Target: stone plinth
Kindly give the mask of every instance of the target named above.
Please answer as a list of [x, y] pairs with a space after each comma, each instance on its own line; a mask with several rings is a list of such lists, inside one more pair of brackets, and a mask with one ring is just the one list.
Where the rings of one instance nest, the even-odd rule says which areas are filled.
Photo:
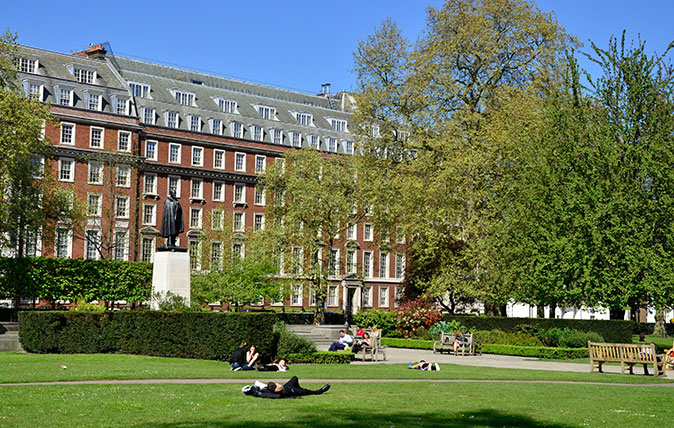
[[152, 289], [153, 298], [151, 305], [153, 309], [158, 309], [158, 303], [154, 297], [155, 293], [159, 293], [164, 297], [168, 291], [172, 294], [184, 297], [189, 306], [190, 294], [190, 260], [188, 252], [159, 251], [154, 254]]

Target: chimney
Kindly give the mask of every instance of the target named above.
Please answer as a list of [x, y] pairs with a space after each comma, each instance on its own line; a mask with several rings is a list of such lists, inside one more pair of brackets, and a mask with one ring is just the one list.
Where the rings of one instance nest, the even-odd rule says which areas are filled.
[[325, 97], [329, 95], [330, 95], [330, 88], [331, 84], [329, 83], [325, 83], [321, 85], [321, 92], [317, 95]]
[[104, 60], [106, 56], [107, 51], [103, 47], [101, 43], [95, 46], [94, 47], [91, 43], [89, 49], [82, 51], [73, 53], [74, 56], [88, 57], [88, 58], [100, 60]]

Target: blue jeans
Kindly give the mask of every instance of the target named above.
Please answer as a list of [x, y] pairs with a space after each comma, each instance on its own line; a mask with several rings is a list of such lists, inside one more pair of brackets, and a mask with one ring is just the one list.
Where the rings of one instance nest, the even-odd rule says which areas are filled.
[[342, 350], [348, 345], [347, 343], [333, 342], [330, 347], [328, 351], [333, 351]]
[[253, 370], [253, 368], [244, 363], [245, 364], [241, 364], [234, 362], [236, 363], [232, 363], [232, 369], [237, 369], [235, 368], [240, 367], [242, 371]]

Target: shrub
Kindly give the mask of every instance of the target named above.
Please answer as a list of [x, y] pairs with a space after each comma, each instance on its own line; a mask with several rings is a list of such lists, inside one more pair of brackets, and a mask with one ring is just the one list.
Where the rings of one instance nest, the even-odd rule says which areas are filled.
[[289, 354], [286, 359], [289, 364], [348, 364], [353, 360], [354, 354], [349, 352], [334, 352], [320, 351], [307, 354]]
[[293, 354], [309, 354], [317, 352], [316, 346], [310, 341], [286, 329], [284, 324], [281, 323], [274, 326], [275, 334], [278, 334], [278, 341], [276, 353], [276, 357], [279, 358]]
[[[294, 312], [276, 312], [276, 315], [279, 321], [285, 322], [287, 324], [291, 324], [310, 325], [314, 324], [314, 312]], [[344, 316], [342, 312], [331, 312], [325, 311], [325, 324], [330, 325], [342, 325], [344, 322]]]
[[442, 314], [438, 311], [431, 308], [431, 304], [426, 300], [421, 298], [417, 298], [400, 304], [397, 313], [398, 322], [397, 327], [397, 332], [405, 337], [409, 337], [414, 334], [415, 330], [421, 327], [427, 328], [433, 325], [442, 319]]
[[433, 350], [433, 340], [421, 340], [413, 339], [393, 338], [385, 337], [381, 339], [381, 344], [387, 346], [395, 348], [401, 348], [420, 349]]
[[71, 311], [84, 312], [101, 312], [105, 311], [106, 307], [99, 304], [95, 304], [83, 302], [80, 302], [70, 308]]
[[369, 310], [365, 311], [360, 311], [353, 316], [353, 324], [367, 328], [376, 326], [381, 330], [383, 335], [389, 335], [394, 332], [397, 326], [397, 316], [394, 311], [384, 310]]
[[478, 330], [474, 332], [474, 341], [477, 343], [482, 343], [499, 344], [521, 346], [544, 346], [538, 338], [522, 332], [507, 332], [499, 330], [494, 330], [488, 331]]
[[224, 360], [228, 359], [241, 342], [245, 341], [256, 346], [262, 355], [275, 355], [273, 327], [275, 314], [245, 313], [224, 313], [144, 311], [108, 311], [101, 313], [65, 311], [19, 311], [19, 335], [22, 346], [29, 352], [42, 353], [98, 353], [117, 352], [156, 356]]
[[596, 342], [605, 342], [602, 336], [594, 332], [581, 332], [577, 330], [570, 330], [569, 334], [566, 335], [561, 338], [559, 344], [560, 347], [573, 348], [587, 348], [587, 341]]

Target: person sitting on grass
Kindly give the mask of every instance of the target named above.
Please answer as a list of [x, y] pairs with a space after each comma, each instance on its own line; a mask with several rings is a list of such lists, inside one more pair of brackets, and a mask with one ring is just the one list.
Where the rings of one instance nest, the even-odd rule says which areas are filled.
[[354, 344], [351, 351], [355, 353], [359, 352], [363, 347], [368, 346], [372, 346], [371, 341], [370, 334], [366, 332], [365, 332], [362, 339], [358, 340], [356, 344]]
[[[237, 371], [242, 369], [244, 366], [248, 367], [245, 360], [247, 351], [247, 342], [243, 341], [240, 345], [234, 352], [230, 360], [231, 366], [231, 370]], [[249, 370], [250, 368], [245, 369]]]
[[[253, 345], [252, 345], [249, 350], [246, 354], [246, 364], [249, 368], [249, 370], [252, 370], [254, 366], [258, 362], [259, 358], [259, 353], [257, 352], [257, 348]], [[245, 370], [247, 369], [242, 369]]]
[[338, 350], [342, 350], [349, 347], [352, 344], [353, 340], [350, 335], [346, 334], [344, 330], [340, 330], [339, 333], [340, 338], [335, 342], [332, 343], [328, 350], [333, 352]]
[[416, 364], [408, 363], [408, 368], [410, 369], [414, 369], [426, 371], [440, 371], [440, 367], [438, 363], [436, 362], [437, 363], [426, 362], [425, 360], [421, 360], [420, 362]]
[[242, 388], [242, 392], [247, 395], [250, 395], [261, 398], [295, 398], [307, 395], [319, 395], [324, 393], [330, 389], [331, 385], [327, 384], [317, 390], [312, 390], [306, 389], [300, 386], [297, 376], [293, 376], [289, 381], [284, 384], [269, 381], [265, 386], [262, 382], [257, 382], [253, 385], [248, 385]]
[[279, 359], [281, 360], [276, 361], [271, 364], [263, 365], [257, 365], [255, 370], [262, 371], [271, 371], [288, 372], [289, 368], [285, 359]]

